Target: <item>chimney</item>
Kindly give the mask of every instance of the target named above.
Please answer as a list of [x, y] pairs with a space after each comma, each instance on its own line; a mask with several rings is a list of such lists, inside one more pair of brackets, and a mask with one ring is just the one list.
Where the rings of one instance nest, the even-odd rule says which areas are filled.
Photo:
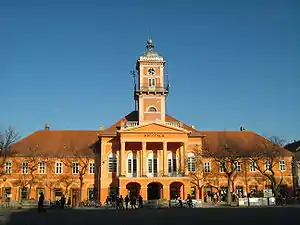
[[44, 129], [45, 130], [50, 130], [50, 124], [45, 124]]
[[100, 125], [100, 130], [104, 130], [105, 129], [105, 125]]
[[195, 125], [191, 125], [191, 128], [196, 129], [196, 126]]

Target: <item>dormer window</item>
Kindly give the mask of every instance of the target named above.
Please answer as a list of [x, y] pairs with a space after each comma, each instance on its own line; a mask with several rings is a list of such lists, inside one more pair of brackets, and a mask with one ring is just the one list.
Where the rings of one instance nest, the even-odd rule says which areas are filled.
[[147, 111], [150, 112], [157, 112], [157, 110], [154, 106], [150, 106], [152, 107], [149, 107]]

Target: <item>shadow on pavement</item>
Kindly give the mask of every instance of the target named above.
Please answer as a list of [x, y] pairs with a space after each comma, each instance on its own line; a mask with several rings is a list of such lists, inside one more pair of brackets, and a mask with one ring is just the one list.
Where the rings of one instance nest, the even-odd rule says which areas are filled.
[[208, 223], [209, 225], [216, 224], [227, 224], [228, 221], [231, 224], [249, 224], [253, 225], [258, 224], [281, 224], [294, 221], [298, 218], [299, 212], [299, 208], [211, 208], [189, 209], [181, 209], [175, 208], [173, 209], [143, 209], [123, 211], [91, 209], [66, 209], [62, 210], [56, 209], [49, 209], [44, 213], [38, 214], [36, 209], [23, 210], [6, 212], [6, 221], [1, 224], [14, 225], [86, 225], [90, 224], [129, 225], [139, 224], [146, 225], [155, 225], [170, 224], [174, 225], [178, 224], [182, 225]]

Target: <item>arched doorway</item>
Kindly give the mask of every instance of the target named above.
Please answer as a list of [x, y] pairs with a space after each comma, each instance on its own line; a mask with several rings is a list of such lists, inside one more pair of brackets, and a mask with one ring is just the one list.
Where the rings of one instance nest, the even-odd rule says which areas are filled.
[[148, 200], [155, 200], [160, 199], [162, 198], [162, 194], [163, 186], [161, 183], [154, 182], [147, 184], [147, 192]]
[[177, 199], [179, 196], [182, 200], [183, 198], [183, 191], [184, 185], [180, 182], [174, 182], [170, 184], [170, 199]]
[[133, 196], [137, 198], [138, 197], [140, 193], [141, 185], [139, 183], [133, 182], [128, 183], [126, 186], [126, 190], [127, 188], [129, 197], [132, 197]]

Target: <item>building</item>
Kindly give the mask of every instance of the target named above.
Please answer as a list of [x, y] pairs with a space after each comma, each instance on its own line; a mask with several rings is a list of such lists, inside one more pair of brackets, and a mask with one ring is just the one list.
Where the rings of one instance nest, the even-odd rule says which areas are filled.
[[[169, 90], [164, 74], [165, 59], [155, 51], [152, 41], [148, 40], [145, 53], [138, 59], [136, 65], [137, 79], [134, 92], [134, 100], [136, 104], [136, 109], [106, 129], [90, 131], [75, 131], [53, 130], [47, 125], [44, 130], [37, 131], [12, 146], [14, 155], [7, 159], [5, 167], [6, 175], [1, 178], [2, 195], [10, 193], [13, 200], [32, 198], [37, 198], [39, 192], [44, 192], [46, 199], [54, 200], [65, 194], [71, 197], [73, 204], [86, 199], [97, 198], [103, 203], [110, 193], [135, 195], [139, 194], [145, 199], [169, 199], [179, 196], [185, 199], [189, 193], [194, 197], [205, 200], [209, 193], [221, 189], [225, 190], [228, 184], [226, 176], [226, 166], [224, 161], [218, 161], [216, 156], [221, 156], [225, 159], [235, 157], [234, 165], [236, 169], [230, 190], [245, 193], [264, 189], [270, 184], [257, 169], [253, 153], [264, 152], [274, 147], [269, 141], [255, 133], [241, 129], [241, 131], [201, 131], [174, 118], [166, 113], [166, 101]], [[284, 149], [277, 146], [280, 155], [275, 156], [279, 163], [275, 169], [276, 177], [282, 176], [282, 183], [288, 187], [292, 187], [291, 161], [291, 154]], [[241, 153], [239, 157], [231, 155], [222, 155], [224, 145], [235, 149]], [[197, 161], [200, 157], [202, 169], [198, 170]], [[197, 151], [204, 152], [204, 148], [212, 154], [198, 154]], [[258, 164], [264, 165], [263, 158], [259, 158]], [[192, 180], [197, 176], [197, 183]]]
[[293, 142], [288, 144], [283, 148], [285, 148], [294, 154], [293, 165], [294, 186], [294, 189], [298, 197], [300, 194], [300, 141], [295, 141]]

